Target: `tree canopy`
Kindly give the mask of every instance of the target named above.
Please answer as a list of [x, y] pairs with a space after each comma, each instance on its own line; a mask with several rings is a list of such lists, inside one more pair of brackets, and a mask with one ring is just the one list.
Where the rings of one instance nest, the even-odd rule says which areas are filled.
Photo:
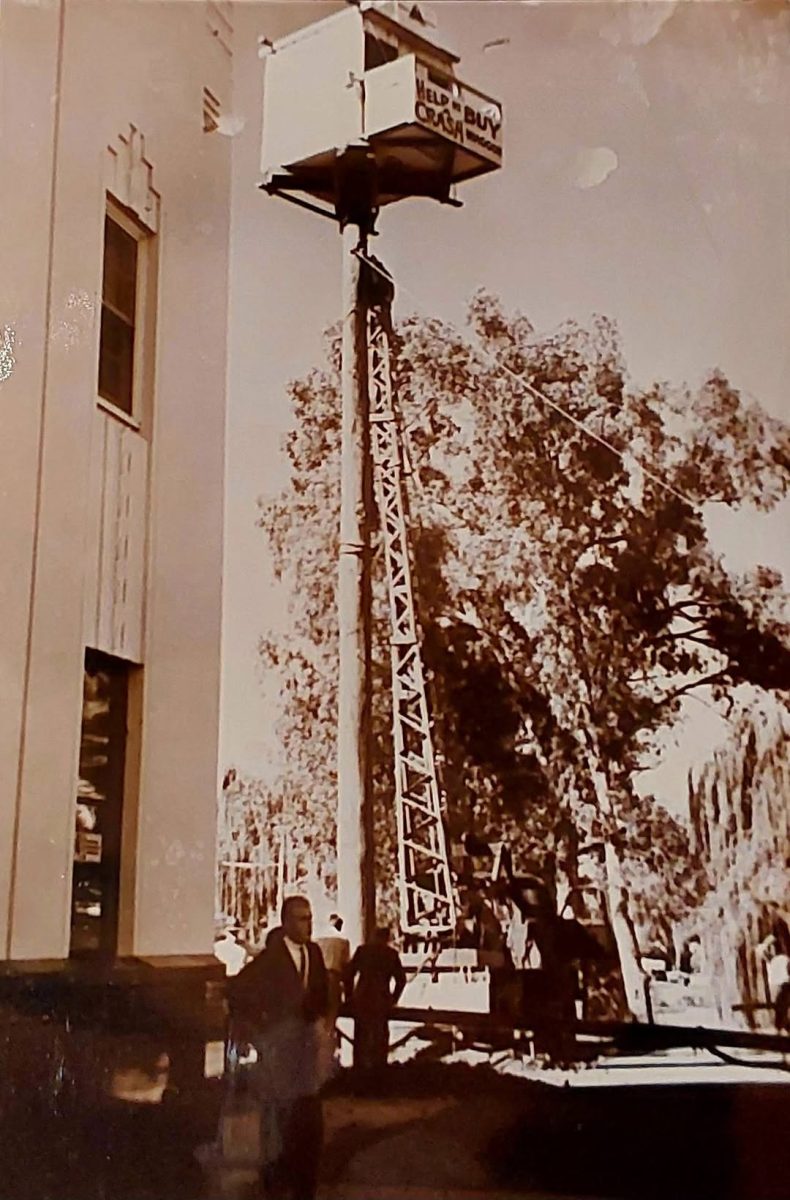
[[[673, 816], [637, 794], [635, 774], [651, 763], [691, 689], [705, 689], [713, 703], [723, 703], [740, 683], [790, 693], [790, 612], [780, 576], [765, 567], [739, 578], [730, 572], [709, 539], [704, 515], [709, 504], [769, 510], [786, 497], [790, 483], [790, 431], [715, 372], [697, 389], [661, 383], [644, 390], [630, 383], [616, 327], [602, 317], [539, 334], [524, 315], [507, 313], [493, 296], [481, 292], [472, 299], [464, 333], [436, 319], [411, 317], [394, 332], [396, 383], [406, 434], [415, 575], [438, 756], [450, 828], [515, 834], [516, 856], [529, 868], [545, 866], [560, 818], [570, 817], [585, 837], [615, 847], [618, 860], [638, 860], [644, 884], [646, 838], [677, 846], [680, 827]], [[287, 444], [292, 476], [286, 491], [260, 509], [278, 575], [291, 598], [288, 634], [261, 638], [263, 665], [280, 673], [283, 701], [279, 722], [289, 794], [304, 797], [304, 810], [328, 848], [334, 836], [336, 684], [335, 585], [339, 512], [340, 411], [337, 336], [329, 335], [326, 362], [290, 388], [295, 420]], [[377, 850], [382, 903], [391, 904], [395, 869], [388, 638], [381, 556], [374, 558], [374, 699]]]

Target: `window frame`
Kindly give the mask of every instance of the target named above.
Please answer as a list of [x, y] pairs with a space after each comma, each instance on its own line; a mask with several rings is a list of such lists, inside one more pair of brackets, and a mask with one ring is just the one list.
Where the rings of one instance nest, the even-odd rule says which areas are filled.
[[[99, 299], [99, 323], [97, 343], [96, 380], [96, 401], [98, 407], [124, 424], [139, 432], [143, 432], [149, 423], [152, 379], [152, 365], [155, 330], [155, 291], [157, 235], [141, 223], [132, 212], [108, 192], [105, 197], [102, 221], [101, 248], [101, 275]], [[106, 247], [105, 224], [108, 218], [136, 241], [137, 247], [135, 290], [134, 335], [132, 358], [131, 412], [126, 411], [99, 391], [99, 384], [102, 348], [101, 333], [101, 313], [105, 304], [103, 295]]]

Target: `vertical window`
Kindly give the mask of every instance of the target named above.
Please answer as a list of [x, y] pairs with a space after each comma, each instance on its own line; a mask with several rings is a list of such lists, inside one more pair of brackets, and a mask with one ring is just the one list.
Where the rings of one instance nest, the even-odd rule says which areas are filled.
[[126, 764], [129, 667], [123, 661], [88, 650], [85, 664], [79, 774], [76, 802], [70, 953], [74, 956], [104, 954], [113, 956], [117, 949], [122, 827]]
[[105, 215], [101, 318], [98, 378], [98, 392], [103, 399], [128, 416], [136, 416], [137, 398], [139, 393], [142, 343], [144, 339], [143, 301], [149, 236], [117, 207], [111, 205]]

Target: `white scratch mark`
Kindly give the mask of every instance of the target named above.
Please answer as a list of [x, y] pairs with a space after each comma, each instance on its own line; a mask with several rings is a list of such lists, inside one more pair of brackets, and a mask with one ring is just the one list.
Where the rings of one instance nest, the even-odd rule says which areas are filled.
[[65, 345], [70, 350], [78, 346], [86, 337], [90, 336], [92, 332], [96, 306], [90, 295], [86, 291], [70, 292], [67, 298], [65, 308], [68, 315], [67, 319], [59, 321], [53, 334], [54, 339]]
[[220, 116], [217, 121], [215, 132], [228, 137], [233, 137], [239, 134], [245, 128], [245, 118], [229, 114]]
[[580, 189], [588, 189], [602, 185], [619, 165], [618, 156], [613, 150], [607, 147], [596, 147], [580, 149], [576, 157], [573, 173], [573, 183]]
[[616, 7], [616, 15], [600, 29], [600, 36], [614, 46], [623, 44], [635, 46], [644, 46], [653, 40], [672, 16], [677, 6], [677, 0], [629, 0], [629, 2]]
[[15, 342], [15, 332], [12, 326], [5, 325], [2, 330], [2, 344], [0, 344], [0, 382], [4, 382], [10, 378], [13, 373], [16, 364], [16, 360], [13, 353], [13, 349]]
[[638, 63], [635, 57], [626, 56], [618, 63], [617, 74], [618, 81], [630, 90], [646, 108], [650, 108], [650, 100], [644, 87]]
[[180, 841], [176, 839], [167, 846], [164, 860], [167, 866], [171, 867], [180, 866], [186, 857], [186, 850]]

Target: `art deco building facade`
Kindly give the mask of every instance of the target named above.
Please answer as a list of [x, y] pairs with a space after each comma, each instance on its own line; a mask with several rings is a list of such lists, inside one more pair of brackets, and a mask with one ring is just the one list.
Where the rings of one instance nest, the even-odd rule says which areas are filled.
[[0, 325], [3, 329], [0, 460], [1, 597], [0, 652], [0, 959], [4, 976], [113, 971], [121, 960], [195, 971], [212, 964], [222, 567], [223, 495], [231, 144], [215, 127], [231, 103], [233, 31], [229, 4], [59, 0], [36, 4], [13, 0], [3, 5]]

